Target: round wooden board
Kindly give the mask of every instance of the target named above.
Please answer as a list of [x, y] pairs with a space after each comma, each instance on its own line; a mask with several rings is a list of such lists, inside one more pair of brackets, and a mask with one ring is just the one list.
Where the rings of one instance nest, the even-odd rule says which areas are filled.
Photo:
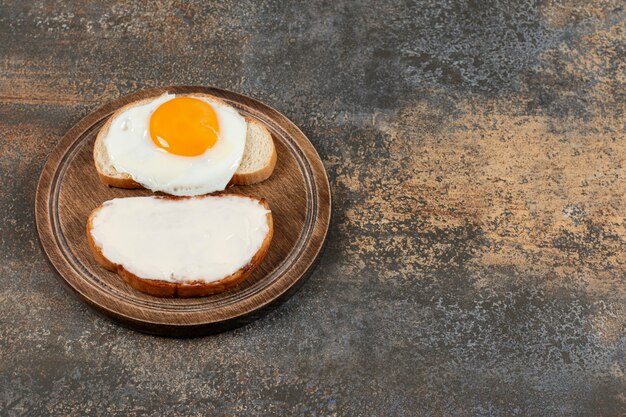
[[[322, 250], [330, 221], [331, 203], [329, 184], [323, 165], [313, 146], [299, 129], [279, 112], [253, 99], [221, 89], [192, 86], [174, 86], [147, 90], [123, 97], [100, 108], [87, 116], [67, 132], [50, 156], [42, 172], [37, 189], [35, 211], [38, 233], [45, 252], [61, 276], [78, 295], [98, 310], [132, 328], [149, 333], [170, 336], [195, 336], [222, 331], [245, 324], [257, 318], [293, 292], [310, 272]], [[257, 270], [245, 281], [224, 293], [208, 297], [185, 299], [167, 299], [154, 297], [134, 290], [115, 273], [105, 270], [97, 264], [88, 246], [85, 230], [89, 212], [111, 198], [150, 195], [151, 191], [110, 188], [99, 181], [93, 162], [92, 152], [96, 134], [107, 119], [115, 110], [131, 102], [166, 93], [206, 93], [222, 98], [245, 115], [263, 122], [273, 135], [278, 157], [276, 169], [269, 179], [259, 184], [233, 187], [228, 191], [266, 198], [272, 210], [274, 221], [274, 236], [267, 255]]]

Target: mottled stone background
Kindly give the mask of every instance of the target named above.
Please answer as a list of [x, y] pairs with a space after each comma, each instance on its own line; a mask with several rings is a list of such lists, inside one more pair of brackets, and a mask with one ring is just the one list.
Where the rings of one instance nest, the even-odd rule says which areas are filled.
[[[422, 2], [330, 1], [288, 2], [226, 0], [220, 3], [175, 1], [0, 1], [0, 415], [447, 415], [626, 415], [626, 256], [625, 13], [619, 0]], [[334, 200], [333, 221], [326, 251], [316, 272], [298, 294], [268, 317], [231, 333], [191, 340], [157, 338], [129, 331], [98, 315], [64, 289], [38, 245], [33, 215], [34, 190], [44, 161], [66, 129], [106, 101], [143, 88], [172, 84], [212, 85], [244, 93], [272, 105], [297, 123], [317, 147], [329, 174]]]

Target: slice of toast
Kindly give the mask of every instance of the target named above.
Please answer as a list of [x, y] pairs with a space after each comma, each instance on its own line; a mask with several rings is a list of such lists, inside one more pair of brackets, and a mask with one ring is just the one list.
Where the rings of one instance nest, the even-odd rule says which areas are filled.
[[[277, 159], [276, 151], [271, 134], [263, 124], [252, 118], [246, 117], [247, 127], [246, 143], [242, 160], [240, 165], [228, 185], [248, 185], [258, 183], [270, 177], [275, 167]], [[153, 97], [132, 103], [121, 108], [114, 113], [100, 130], [95, 141], [93, 155], [98, 176], [103, 183], [115, 187], [133, 189], [145, 187], [133, 180], [130, 174], [117, 171], [110, 160], [104, 140], [108, 132], [113, 119], [130, 108], [144, 104], [156, 98]], [[187, 95], [176, 95], [201, 98], [228, 106], [228, 104], [219, 98], [204, 94], [189, 94]]]
[[93, 236], [94, 220], [99, 211], [105, 207], [106, 202], [92, 211], [88, 219], [86, 229], [88, 243], [97, 262], [105, 268], [116, 273], [132, 287], [142, 292], [158, 297], [176, 297], [185, 298], [206, 296], [219, 293], [243, 281], [260, 265], [266, 254], [273, 236], [273, 218], [269, 207], [265, 200], [238, 194], [221, 194], [192, 197], [156, 196], [146, 198], [182, 201], [180, 200], [209, 198], [214, 199], [234, 196], [240, 198], [246, 198], [257, 202], [268, 211], [266, 215], [268, 230], [260, 247], [246, 264], [233, 273], [216, 280], [209, 281], [195, 280], [186, 280], [181, 282], [167, 281], [145, 277], [141, 277], [131, 272], [121, 264], [117, 264], [106, 257], [103, 252], [103, 248], [96, 243]]

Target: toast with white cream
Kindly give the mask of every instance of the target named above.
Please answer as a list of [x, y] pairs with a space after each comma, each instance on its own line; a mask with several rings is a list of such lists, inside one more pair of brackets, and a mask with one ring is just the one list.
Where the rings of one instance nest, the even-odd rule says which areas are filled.
[[87, 238], [96, 260], [100, 265], [116, 273], [133, 288], [157, 297], [197, 297], [219, 293], [245, 280], [259, 265], [267, 253], [273, 234], [273, 223], [271, 211], [264, 200], [242, 195], [223, 194], [194, 197], [178, 197], [162, 196], [121, 198], [108, 201], [92, 211], [87, 223]]

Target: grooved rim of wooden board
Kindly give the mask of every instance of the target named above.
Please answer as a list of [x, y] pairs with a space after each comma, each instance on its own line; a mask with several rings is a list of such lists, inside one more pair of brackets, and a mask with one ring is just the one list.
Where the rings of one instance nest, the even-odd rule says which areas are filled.
[[[69, 130], [50, 155], [41, 174], [36, 192], [35, 215], [40, 241], [51, 263], [68, 285], [84, 300], [101, 312], [132, 328], [149, 333], [170, 336], [196, 336], [225, 330], [245, 324], [259, 317], [288, 296], [303, 283], [321, 253], [329, 227], [331, 208], [330, 187], [321, 159], [308, 139], [294, 124], [276, 110], [251, 98], [222, 89], [197, 86], [172, 86], [145, 90], [125, 96], [101, 107], [84, 118]], [[233, 187], [231, 191], [268, 199], [278, 225], [267, 257], [252, 277], [233, 289], [215, 296], [187, 299], [163, 299], [140, 293], [124, 283], [116, 274], [94, 265], [95, 261], [88, 251], [85, 228], [88, 212], [108, 199], [123, 196], [153, 195], [148, 190], [126, 190], [110, 188], [99, 181], [90, 155], [97, 132], [111, 114], [128, 103], [162, 94], [166, 92], [179, 94], [198, 93], [210, 94], [223, 99], [244, 115], [261, 121], [272, 133], [278, 152], [277, 168], [271, 178], [257, 185]], [[83, 238], [78, 237], [78, 228], [82, 231]], [[282, 231], [280, 225], [281, 219], [285, 223]]]

